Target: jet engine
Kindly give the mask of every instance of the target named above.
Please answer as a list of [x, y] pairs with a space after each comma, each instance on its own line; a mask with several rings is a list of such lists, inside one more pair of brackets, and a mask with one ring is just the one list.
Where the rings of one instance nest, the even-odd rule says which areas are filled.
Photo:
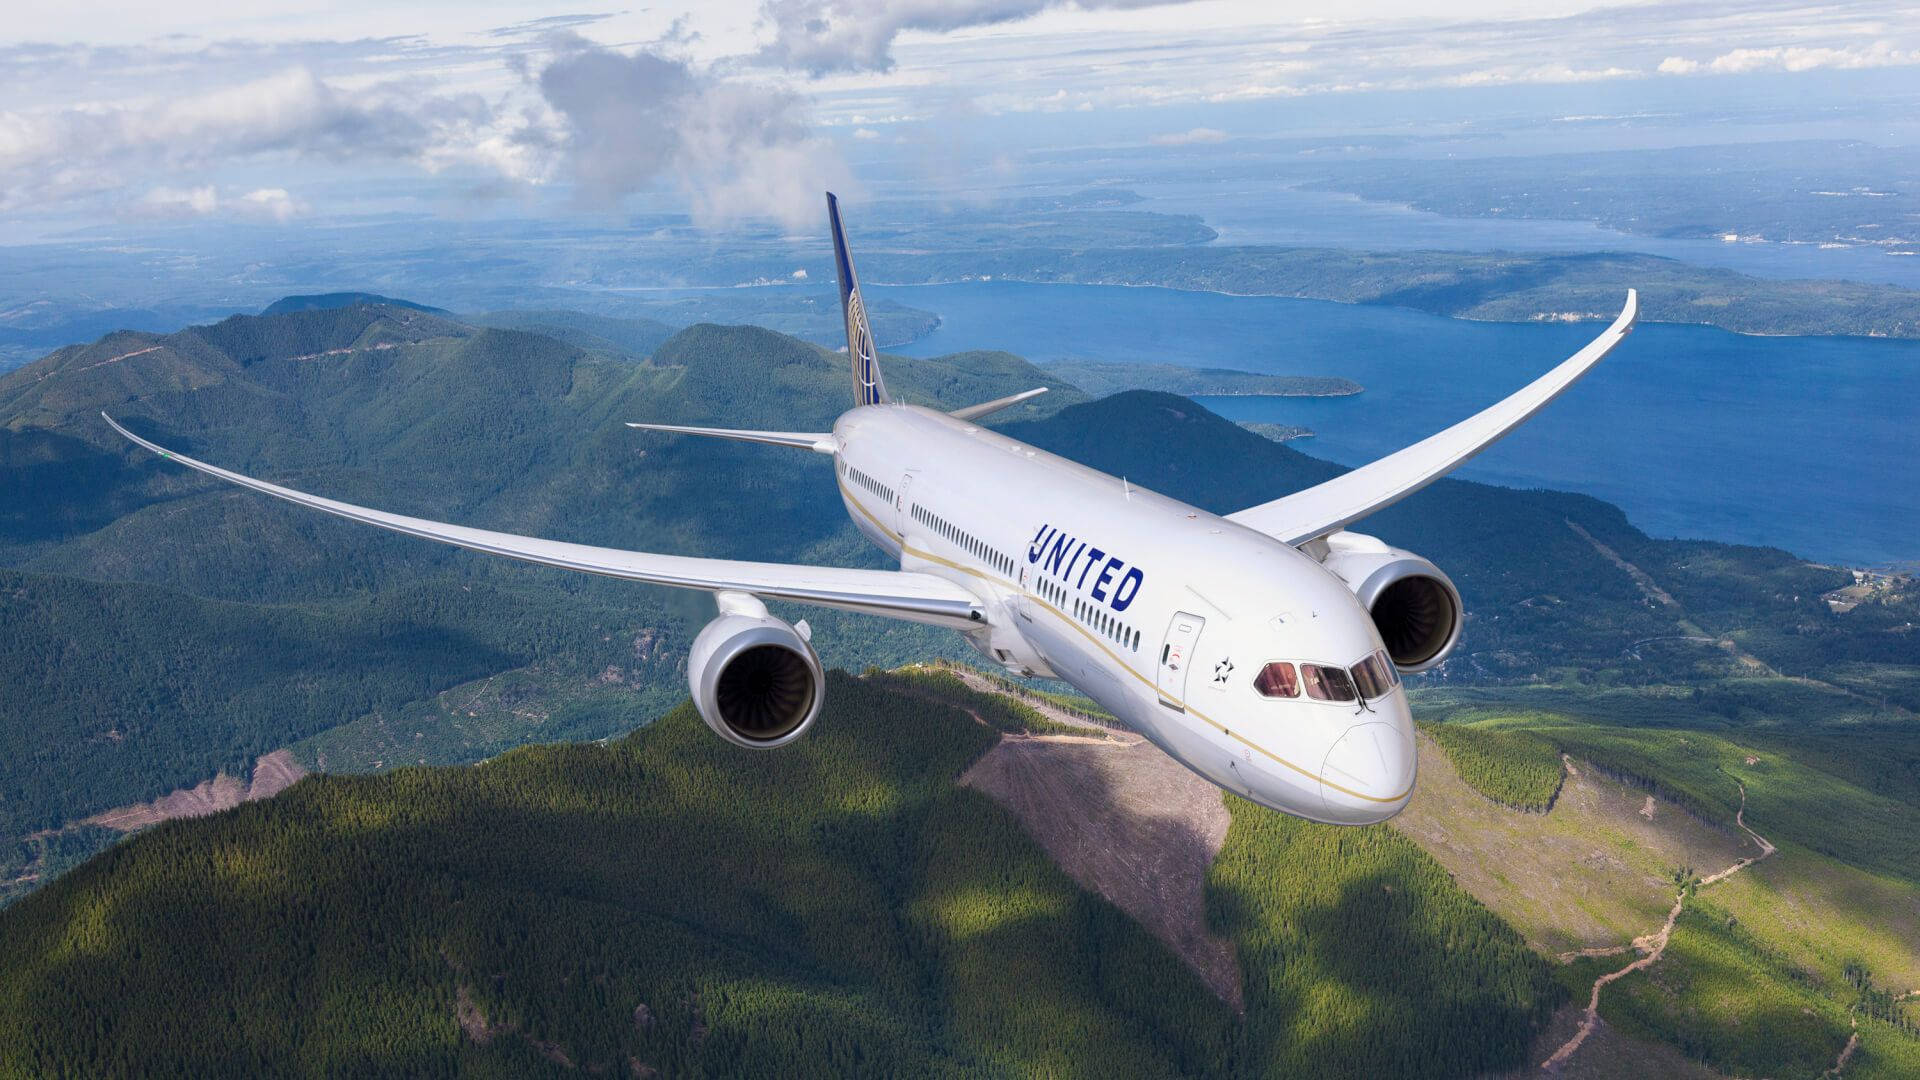
[[803, 621], [796, 627], [770, 615], [758, 599], [742, 593], [718, 593], [720, 615], [701, 631], [690, 650], [688, 666], [692, 700], [705, 723], [725, 740], [746, 748], [767, 749], [785, 745], [800, 737], [817, 718], [823, 701], [824, 675], [818, 658], [809, 643], [810, 632]]
[[1457, 588], [1439, 568], [1421, 556], [1389, 546], [1375, 537], [1341, 530], [1307, 547], [1325, 566], [1349, 586], [1372, 617], [1388, 653], [1400, 672], [1411, 674], [1428, 670], [1440, 664], [1456, 643], [1462, 627], [1463, 607]]

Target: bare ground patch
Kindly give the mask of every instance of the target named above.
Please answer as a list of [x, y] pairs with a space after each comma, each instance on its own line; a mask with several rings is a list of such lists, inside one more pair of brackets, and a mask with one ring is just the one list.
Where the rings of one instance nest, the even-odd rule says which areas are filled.
[[1232, 944], [1206, 932], [1204, 886], [1206, 871], [1224, 843], [1231, 819], [1218, 789], [1172, 760], [1143, 738], [1006, 737], [962, 775], [961, 782], [984, 792], [1013, 812], [1050, 857], [1082, 886], [1099, 893], [1145, 927], [1186, 962], [1216, 995], [1238, 1010], [1243, 1008], [1240, 971]]
[[97, 825], [125, 832], [136, 831], [170, 819], [206, 816], [250, 801], [275, 796], [307, 774], [288, 750], [282, 749], [263, 756], [256, 761], [250, 784], [223, 773], [190, 788], [179, 789], [151, 802], [118, 807], [84, 819], [78, 824]]
[[1419, 787], [1410, 805], [1392, 823], [1446, 867], [1461, 885], [1547, 953], [1618, 949], [1660, 923], [1671, 905], [1674, 889], [1671, 873], [1680, 867], [1719, 868], [1753, 852], [1743, 835], [1729, 834], [1656, 799], [1650, 813], [1646, 793], [1571, 763], [1559, 798], [1550, 814], [1519, 813], [1495, 804], [1465, 784], [1440, 746], [1423, 733], [1419, 738]]

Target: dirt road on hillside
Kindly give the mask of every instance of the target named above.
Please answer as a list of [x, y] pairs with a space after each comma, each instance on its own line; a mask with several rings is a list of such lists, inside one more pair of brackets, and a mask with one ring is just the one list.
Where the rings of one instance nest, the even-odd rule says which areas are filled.
[[[1557, 1073], [1589, 1037], [1599, 1022], [1598, 1005], [1605, 986], [1632, 973], [1649, 967], [1658, 961], [1663, 954], [1689, 893], [1684, 888], [1676, 898], [1663, 926], [1658, 931], [1634, 941], [1634, 948], [1643, 951], [1644, 955], [1622, 968], [1603, 975], [1594, 982], [1582, 1022], [1576, 1033], [1540, 1065], [1542, 1070]], [[1775, 853], [1776, 848], [1744, 823], [1745, 787], [1740, 784], [1741, 805], [1736, 815], [1736, 823], [1760, 848], [1759, 855], [1741, 859], [1724, 870], [1700, 880], [1696, 888], [1704, 888], [1724, 880]]]

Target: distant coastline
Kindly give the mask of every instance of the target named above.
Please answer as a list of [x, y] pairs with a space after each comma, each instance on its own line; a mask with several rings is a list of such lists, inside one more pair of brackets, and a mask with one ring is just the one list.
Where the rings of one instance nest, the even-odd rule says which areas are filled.
[[1041, 365], [1042, 370], [1097, 397], [1134, 389], [1150, 390], [1190, 397], [1343, 397], [1363, 393], [1362, 385], [1343, 377], [1263, 374], [1229, 369], [1184, 367], [1177, 365], [1073, 360]]
[[874, 253], [866, 277], [870, 283], [903, 286], [989, 282], [1150, 287], [1245, 297], [1268, 296], [1402, 307], [1457, 318], [1491, 322], [1606, 321], [1617, 313], [1628, 287], [1640, 290], [1643, 321], [1704, 325], [1752, 336], [1833, 336], [1920, 339], [1920, 290], [1847, 281], [1768, 279], [1646, 254], [1381, 251], [1269, 246], [1069, 250], [1036, 249], [948, 254]]

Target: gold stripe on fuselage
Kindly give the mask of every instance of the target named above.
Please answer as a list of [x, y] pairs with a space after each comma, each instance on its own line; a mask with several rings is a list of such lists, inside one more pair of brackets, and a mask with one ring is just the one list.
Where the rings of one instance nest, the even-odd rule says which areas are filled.
[[[1196, 717], [1230, 738], [1301, 775], [1342, 793], [1361, 800], [1382, 803], [1398, 802], [1411, 792], [1411, 787], [1396, 796], [1379, 797], [1352, 790], [1284, 758], [1240, 735], [1175, 696], [1160, 695], [1181, 706], [1187, 714]], [[836, 474], [836, 482], [848, 502], [883, 533], [899, 543], [903, 551], [986, 581], [1001, 584], [997, 580], [973, 568], [907, 545], [904, 537], [887, 526], [871, 513]], [[1021, 590], [1024, 597], [1053, 614], [1113, 660], [1115, 664], [1149, 688], [1160, 694], [1156, 683], [1138, 671], [1080, 623], [1029, 590]]]

